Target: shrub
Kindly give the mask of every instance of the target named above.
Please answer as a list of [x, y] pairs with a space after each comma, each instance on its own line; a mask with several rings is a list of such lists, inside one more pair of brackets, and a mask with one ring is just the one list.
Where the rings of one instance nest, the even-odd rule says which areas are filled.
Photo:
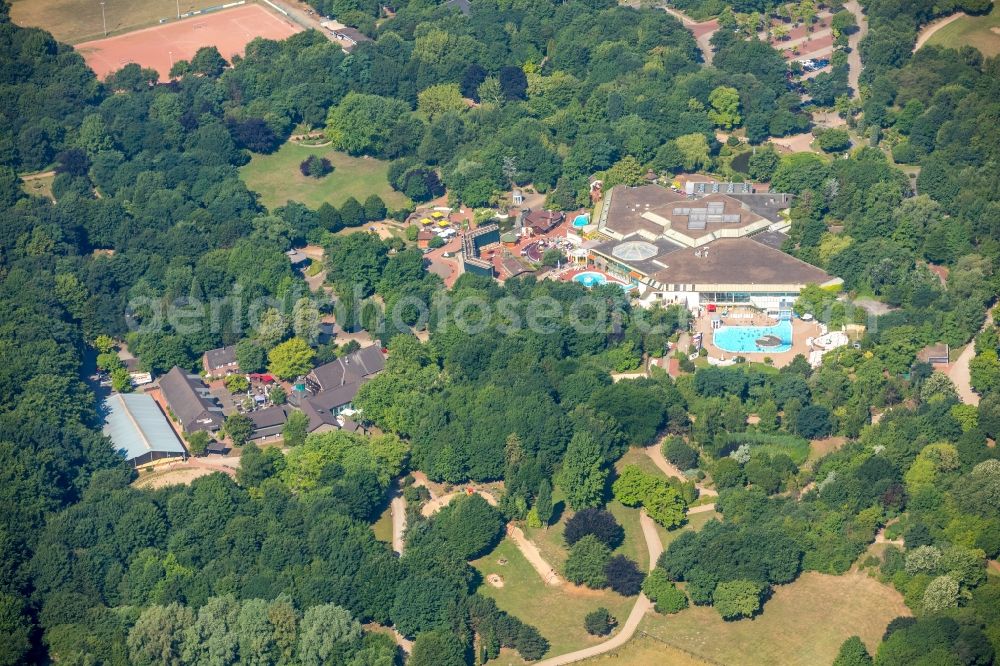
[[249, 380], [244, 375], [238, 374], [230, 374], [224, 378], [223, 382], [225, 386], [230, 393], [242, 393], [247, 391], [250, 386]]
[[576, 584], [583, 584], [596, 589], [606, 587], [608, 582], [605, 572], [605, 567], [611, 550], [593, 535], [586, 535], [571, 547], [565, 567], [567, 579]]
[[680, 437], [670, 437], [664, 442], [663, 449], [664, 456], [673, 464], [682, 470], [692, 469], [698, 467], [698, 452], [690, 446]]
[[654, 602], [656, 611], [665, 614], [677, 613], [688, 606], [688, 600], [683, 591], [679, 590], [669, 578], [664, 570], [656, 567], [646, 578], [642, 585], [642, 591]]
[[850, 134], [845, 130], [837, 128], [830, 128], [817, 135], [817, 142], [821, 149], [827, 152], [839, 152], [845, 150], [851, 146]]
[[713, 596], [713, 605], [723, 618], [729, 620], [752, 616], [761, 608], [761, 599], [764, 587], [755, 581], [745, 580], [734, 580], [719, 583], [716, 587]]
[[617, 548], [624, 541], [624, 530], [611, 513], [607, 511], [595, 508], [588, 508], [580, 511], [567, 521], [564, 532], [564, 538], [568, 546], [572, 546], [585, 536], [592, 535], [611, 549]]
[[616, 592], [624, 596], [632, 596], [639, 593], [644, 579], [644, 575], [635, 562], [622, 555], [616, 555], [607, 561], [604, 568], [604, 573], [610, 587]]
[[436, 249], [441, 247], [445, 245], [445, 241], [439, 236], [435, 236], [428, 242], [428, 247], [431, 249]]
[[585, 627], [588, 633], [592, 635], [603, 636], [609, 634], [617, 624], [616, 620], [605, 607], [601, 607], [587, 614], [585, 618]]
[[320, 157], [315, 155], [311, 155], [299, 164], [300, 172], [305, 176], [315, 178], [321, 178], [327, 175], [333, 171], [333, 167], [329, 159]]

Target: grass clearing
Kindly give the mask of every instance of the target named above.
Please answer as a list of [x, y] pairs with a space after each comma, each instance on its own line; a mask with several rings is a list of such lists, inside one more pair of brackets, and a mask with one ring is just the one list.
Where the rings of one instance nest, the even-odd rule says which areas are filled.
[[[635, 597], [628, 598], [606, 590], [591, 590], [570, 585], [550, 587], [544, 585], [535, 571], [512, 542], [505, 538], [490, 554], [471, 563], [484, 577], [478, 592], [493, 598], [499, 607], [529, 624], [534, 625], [551, 644], [549, 656], [561, 654], [602, 642], [607, 638], [591, 636], [584, 628], [584, 616], [602, 605], [623, 624], [634, 603]], [[503, 580], [503, 587], [497, 588], [486, 581], [489, 574], [498, 574]], [[518, 663], [511, 659], [501, 659], [497, 663]], [[508, 561], [501, 566], [498, 561], [503, 558]]]
[[644, 472], [650, 475], [660, 478], [664, 477], [663, 472], [659, 469], [646, 452], [642, 448], [636, 447], [631, 447], [615, 464], [616, 471], [620, 472], [625, 466], [632, 465], [639, 467]]
[[[362, 203], [371, 194], [379, 195], [390, 209], [399, 209], [411, 203], [404, 195], [392, 189], [387, 180], [388, 162], [366, 157], [353, 157], [326, 147], [313, 147], [287, 142], [277, 151], [269, 155], [254, 155], [250, 162], [239, 170], [248, 188], [258, 193], [264, 206], [272, 210], [294, 200], [316, 210], [324, 201], [338, 207], [352, 196]], [[332, 173], [320, 179], [303, 176], [299, 169], [300, 163], [311, 155], [328, 158], [335, 169]]]
[[676, 647], [668, 645], [649, 637], [639, 634], [620, 648], [600, 656], [579, 662], [586, 666], [621, 666], [625, 663], [629, 666], [711, 666], [709, 663], [686, 653]]
[[384, 511], [372, 526], [375, 538], [383, 542], [388, 543], [392, 543], [392, 532], [393, 528], [392, 523], [391, 506], [387, 505]]
[[810, 443], [808, 456], [803, 463], [798, 463], [800, 467], [804, 465], [808, 467], [813, 467], [822, 458], [828, 454], [841, 448], [847, 441], [847, 437], [838, 436], [817, 440], [812, 440]]
[[860, 572], [837, 576], [807, 572], [794, 583], [778, 587], [758, 618], [733, 622], [724, 622], [713, 607], [693, 607], [672, 616], [648, 615], [641, 624], [640, 629], [673, 646], [710, 662], [748, 666], [807, 666], [832, 663], [842, 642], [852, 635], [859, 635], [871, 651], [876, 647], [887, 624], [896, 616], [911, 615], [899, 593]]
[[54, 173], [50, 175], [39, 176], [28, 179], [22, 178], [22, 190], [28, 194], [34, 196], [47, 198], [54, 201], [52, 187], [55, 177]]
[[941, 47], [957, 49], [968, 45], [975, 47], [986, 57], [992, 57], [1000, 54], [1000, 11], [995, 1], [992, 11], [988, 14], [980, 16], [964, 16], [942, 27], [931, 36], [927, 44]]
[[108, 33], [112, 35], [124, 33], [143, 27], [157, 24], [162, 18], [175, 19], [179, 9], [181, 14], [194, 10], [221, 5], [220, 0], [179, 0], [179, 5], [176, 0], [107, 0], [103, 3], [92, 0], [13, 0], [10, 11], [13, 22], [23, 26], [43, 28], [50, 32], [60, 41], [73, 44], [104, 37], [101, 4], [103, 4]]

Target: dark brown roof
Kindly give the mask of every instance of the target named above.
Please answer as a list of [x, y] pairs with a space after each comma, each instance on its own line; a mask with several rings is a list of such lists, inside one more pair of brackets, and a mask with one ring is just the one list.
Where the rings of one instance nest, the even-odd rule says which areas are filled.
[[747, 238], [717, 240], [697, 249], [690, 248], [669, 254], [665, 260], [667, 267], [655, 273], [653, 278], [661, 284], [790, 285], [823, 284], [835, 279], [820, 269], [785, 253]]
[[359, 382], [320, 392], [313, 396], [301, 401], [300, 408], [309, 418], [308, 430], [312, 432], [323, 425], [327, 425], [339, 427], [336, 417], [336, 411], [340, 408], [351, 403], [360, 389], [363, 382]]
[[309, 379], [316, 384], [320, 392], [343, 386], [347, 384], [358, 383], [363, 379], [379, 372], [385, 368], [385, 359], [380, 349], [373, 345], [358, 350], [346, 356], [339, 358], [332, 362], [314, 368], [309, 375]]
[[199, 430], [216, 431], [223, 423], [222, 411], [208, 395], [208, 389], [197, 376], [187, 375], [179, 366], [175, 366], [159, 380], [159, 386], [172, 412], [181, 424], [185, 432], [193, 432]]
[[650, 210], [656, 210], [668, 204], [687, 200], [687, 196], [654, 184], [650, 184], [634, 187], [620, 185], [613, 188], [606, 194], [607, 218], [606, 228], [624, 236], [641, 230], [656, 235], [662, 233], [662, 227], [654, 222], [642, 218], [642, 214]]
[[534, 229], [544, 232], [551, 230], [565, 219], [565, 213], [559, 211], [537, 210], [527, 210], [522, 213], [523, 224]]
[[237, 359], [236, 360], [235, 344], [223, 347], [206, 351], [204, 355], [208, 368], [221, 368], [236, 363]]
[[692, 239], [691, 245], [698, 239], [721, 230], [746, 230], [740, 233], [749, 233], [781, 218], [779, 212], [789, 207], [790, 196], [782, 194], [754, 194], [732, 195], [723, 192], [698, 194], [691, 196], [654, 184], [635, 187], [620, 185], [615, 187], [608, 193], [600, 223], [603, 229], [623, 237], [639, 232], [649, 238], [663, 234], [669, 228], [671, 234], [680, 234]]
[[255, 429], [260, 429], [274, 426], [284, 424], [287, 420], [289, 408], [284, 405], [275, 405], [268, 408], [252, 411], [247, 415], [253, 423]]

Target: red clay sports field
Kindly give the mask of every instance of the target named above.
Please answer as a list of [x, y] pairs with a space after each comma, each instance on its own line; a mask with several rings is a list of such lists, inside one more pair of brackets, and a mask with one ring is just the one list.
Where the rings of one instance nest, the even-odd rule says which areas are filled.
[[132, 62], [158, 70], [161, 80], [166, 80], [173, 63], [179, 60], [192, 58], [196, 51], [203, 46], [216, 46], [223, 57], [229, 60], [235, 55], [242, 55], [247, 44], [256, 37], [280, 40], [299, 32], [301, 28], [286, 18], [279, 16], [256, 4], [250, 4], [202, 15], [113, 37], [80, 44], [76, 48], [100, 79]]

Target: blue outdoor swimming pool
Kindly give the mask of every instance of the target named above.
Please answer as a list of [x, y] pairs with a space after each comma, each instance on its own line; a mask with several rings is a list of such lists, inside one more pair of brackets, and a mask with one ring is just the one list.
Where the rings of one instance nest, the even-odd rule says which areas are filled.
[[589, 214], [580, 214], [575, 217], [572, 223], [573, 228], [581, 228], [587, 226], [589, 223]]
[[583, 272], [574, 276], [573, 280], [589, 288], [596, 286], [607, 284], [608, 281], [606, 276], [600, 273], [592, 272]]
[[629, 284], [615, 280], [609, 280], [607, 276], [597, 272], [587, 271], [575, 275], [572, 279], [588, 288], [609, 284], [613, 284], [618, 286], [625, 291], [628, 292], [632, 290], [633, 286]]
[[[724, 326], [714, 331], [713, 338], [715, 346], [724, 351], [735, 353], [777, 353], [790, 351], [792, 344], [792, 321], [784, 320], [775, 325], [766, 327], [754, 326]], [[773, 346], [764, 346], [757, 344], [757, 340], [766, 336], [773, 336], [780, 339], [781, 343]]]

